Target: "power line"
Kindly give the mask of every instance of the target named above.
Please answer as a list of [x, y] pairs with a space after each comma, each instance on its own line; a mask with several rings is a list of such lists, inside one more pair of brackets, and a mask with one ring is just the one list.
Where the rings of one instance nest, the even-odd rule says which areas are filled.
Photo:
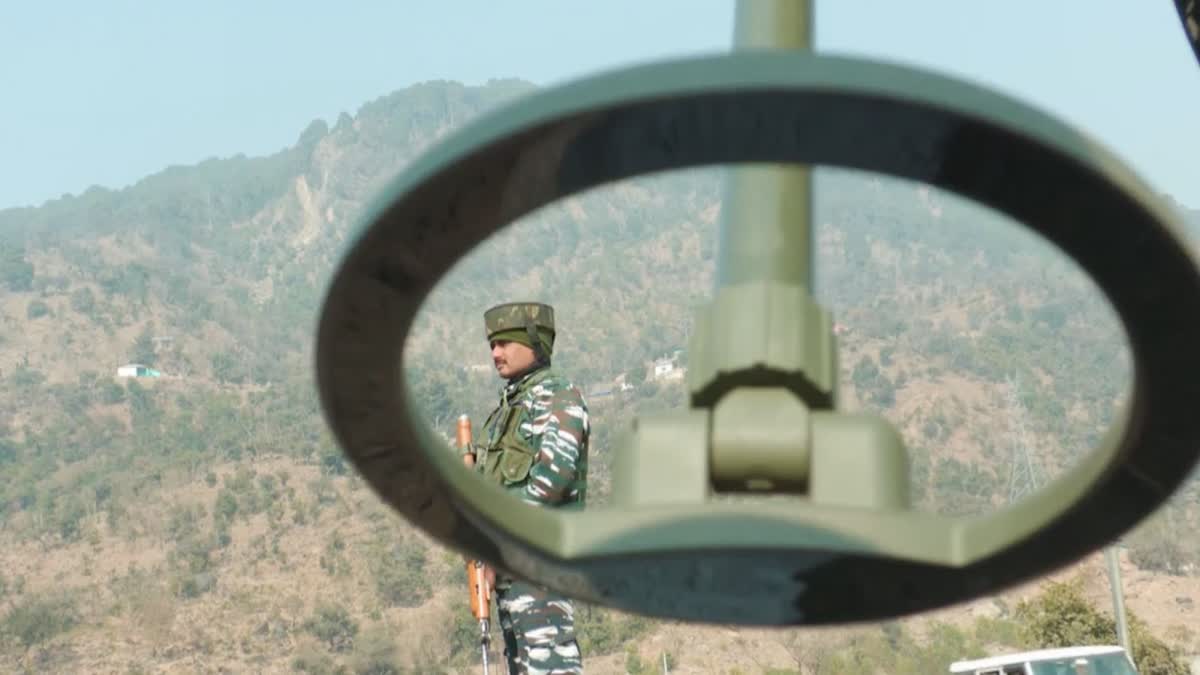
[[1042, 484], [1042, 476], [1035, 463], [1031, 449], [1033, 445], [1026, 424], [1027, 412], [1020, 398], [1019, 382], [1010, 375], [1006, 380], [1005, 396], [1010, 427], [1011, 450], [1010, 475], [1008, 502], [1011, 504], [1036, 491]]

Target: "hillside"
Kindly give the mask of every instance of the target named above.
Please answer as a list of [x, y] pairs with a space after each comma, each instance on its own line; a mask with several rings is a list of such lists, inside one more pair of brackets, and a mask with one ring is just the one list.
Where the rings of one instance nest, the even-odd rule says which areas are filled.
[[[31, 209], [0, 210], [0, 496], [0, 669], [39, 671], [290, 672], [394, 663], [419, 670], [470, 663], [469, 626], [459, 605], [459, 562], [384, 510], [343, 461], [321, 420], [311, 375], [312, 331], [322, 293], [366, 199], [415, 155], [460, 124], [532, 88], [525, 82], [499, 81], [478, 88], [434, 81], [381, 97], [330, 125], [314, 121], [292, 147], [265, 158], [232, 157], [167, 169], [119, 192], [97, 188]], [[824, 168], [818, 172], [818, 294], [838, 318], [846, 407], [880, 411], [899, 426], [912, 453], [912, 478], [919, 507], [949, 513], [979, 513], [1008, 501], [1016, 445], [1028, 447], [1044, 484], [1097, 440], [1124, 394], [1129, 372], [1116, 321], [1085, 277], [1043, 243], [993, 214], [922, 186]], [[682, 386], [647, 374], [650, 361], [686, 348], [692, 308], [712, 293], [720, 171], [704, 170], [656, 176], [594, 190], [529, 216], [467, 257], [430, 297], [412, 341], [421, 361], [407, 375], [422, 395], [430, 423], [447, 432], [461, 410], [482, 419], [499, 385], [487, 365], [480, 318], [485, 307], [512, 297], [536, 297], [555, 304], [562, 329], [555, 361], [589, 392], [624, 374], [635, 390], [593, 400], [596, 505], [607, 496], [610, 440], [637, 412], [683, 405]], [[1146, 588], [1173, 588], [1129, 601], [1162, 636], [1192, 622], [1174, 596], [1200, 599], [1200, 580], [1185, 574], [1200, 558], [1196, 481], [1129, 540], [1129, 573]], [[609, 612], [586, 612], [591, 650], [624, 672], [625, 645], [667, 645], [683, 666], [716, 673], [684, 655], [689, 636], [723, 634], [747, 647], [706, 652], [726, 668], [797, 667], [784, 659], [755, 664], [764, 632], [660, 624]], [[116, 378], [116, 367], [131, 362], [154, 366], [163, 378]], [[1200, 653], [1194, 638], [1176, 630], [1175, 645]], [[1199, 232], [1200, 212], [1187, 212]]]

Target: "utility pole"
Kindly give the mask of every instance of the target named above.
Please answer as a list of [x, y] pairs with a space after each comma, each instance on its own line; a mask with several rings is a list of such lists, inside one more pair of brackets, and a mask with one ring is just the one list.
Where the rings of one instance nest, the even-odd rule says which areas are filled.
[[[1010, 376], [1007, 381], [1006, 399], [1013, 439], [1009, 493], [1010, 504], [1035, 491], [1041, 486], [1041, 476], [1033, 460], [1030, 441], [1025, 422], [1026, 411], [1019, 398], [1019, 383]], [[1129, 637], [1118, 558], [1117, 542], [1106, 547], [1105, 553], [1118, 641], [1132, 660], [1133, 654]]]
[[1123, 597], [1123, 591], [1116, 543], [1107, 547], [1105, 553], [1112, 596], [1118, 640], [1132, 661], [1133, 655], [1128, 630]]
[[1008, 503], [1013, 504], [1041, 487], [1041, 476], [1035, 465], [1031, 451], [1032, 445], [1026, 425], [1027, 414], [1019, 395], [1019, 383], [1011, 376], [1007, 379], [1005, 395], [1012, 437], [1011, 466]]

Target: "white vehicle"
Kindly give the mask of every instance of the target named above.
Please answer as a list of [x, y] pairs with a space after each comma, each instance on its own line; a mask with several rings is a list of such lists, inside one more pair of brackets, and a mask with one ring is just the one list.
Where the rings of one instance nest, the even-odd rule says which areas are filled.
[[955, 662], [950, 667], [949, 673], [977, 675], [1137, 675], [1137, 670], [1123, 648], [1118, 646], [1088, 646], [1047, 649]]

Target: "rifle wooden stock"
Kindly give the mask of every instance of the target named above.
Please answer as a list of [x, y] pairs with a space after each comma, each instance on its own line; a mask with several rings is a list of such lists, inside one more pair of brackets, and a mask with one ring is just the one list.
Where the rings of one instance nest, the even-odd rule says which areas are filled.
[[[470, 597], [470, 605], [473, 616], [480, 624], [480, 641], [484, 673], [488, 674], [488, 645], [489, 641], [488, 624], [490, 617], [490, 601], [491, 589], [487, 581], [485, 564], [477, 560], [466, 560], [466, 567]], [[461, 449], [469, 449], [472, 440], [469, 416], [464, 414], [458, 418], [456, 430], [456, 444]], [[463, 452], [463, 463], [468, 467], [474, 467], [476, 457], [473, 451]]]

